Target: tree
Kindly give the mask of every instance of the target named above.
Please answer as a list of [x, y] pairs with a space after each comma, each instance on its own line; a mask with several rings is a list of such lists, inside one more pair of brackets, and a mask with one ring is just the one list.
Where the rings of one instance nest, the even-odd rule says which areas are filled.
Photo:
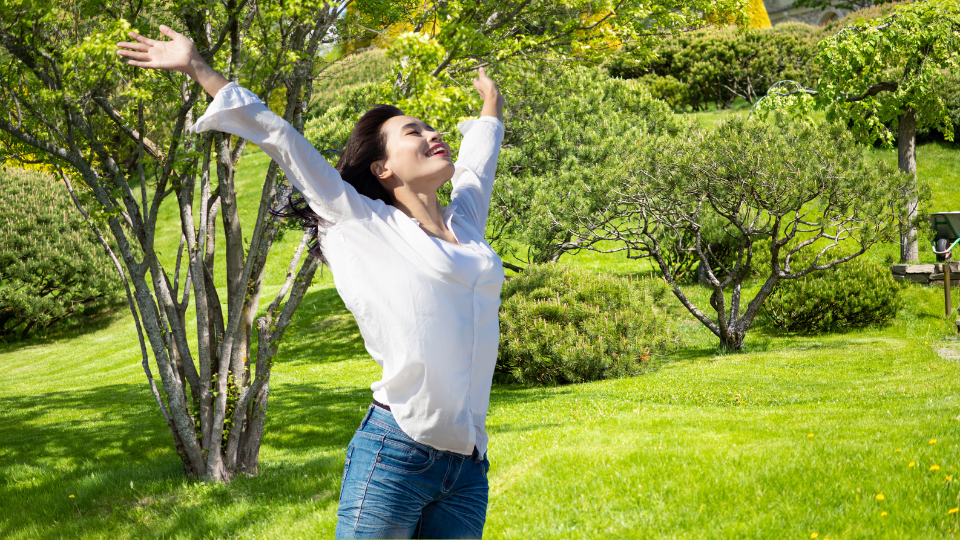
[[[57, 170], [95, 231], [114, 259], [137, 326], [146, 375], [188, 475], [225, 482], [238, 472], [255, 472], [267, 411], [271, 365], [281, 339], [319, 264], [316, 258], [304, 252], [310, 236], [305, 234], [289, 265], [284, 284], [261, 316], [257, 316], [267, 258], [278, 230], [278, 219], [271, 215], [282, 178], [277, 163], [271, 163], [264, 178], [257, 217], [252, 229], [243, 230], [239, 217], [235, 176], [245, 142], [217, 132], [191, 136], [186, 131], [203, 110], [205, 94], [197, 84], [176, 74], [141, 71], [119, 62], [115, 43], [127, 40], [127, 31], [139, 25], [149, 35], [161, 21], [188, 34], [209, 64], [257, 93], [265, 102], [282, 93], [282, 116], [301, 131], [314, 77], [325, 67], [318, 59], [319, 48], [336, 37], [328, 32], [350, 2], [331, 3], [323, 0], [229, 0], [214, 3], [183, 0], [160, 3], [76, 0], [52, 3], [6, 0], [0, 9], [0, 128], [14, 145], [0, 146], [0, 163], [29, 149]], [[180, 218], [180, 243], [175, 256], [157, 253], [157, 219], [163, 204], [175, 204]], [[221, 217], [225, 273], [216, 266], [217, 216]], [[191, 301], [196, 314], [196, 348], [192, 347], [186, 320]], [[148, 360], [152, 352], [164, 392], [157, 390]], [[226, 283], [214, 282], [218, 271], [226, 275]]]
[[413, 15], [413, 32], [429, 34], [445, 51], [429, 67], [435, 77], [445, 70], [455, 76], [480, 66], [500, 63], [513, 59], [550, 56], [588, 61], [601, 61], [624, 43], [638, 41], [705, 24], [712, 19], [746, 23], [747, 15], [743, 2], [736, 0], [705, 1], [701, 0], [667, 0], [651, 3], [629, 0], [500, 0], [491, 2], [482, 0], [441, 0], [425, 2]]
[[35, 330], [50, 327], [65, 319], [115, 303], [120, 294], [119, 283], [114, 279], [106, 254], [92, 241], [89, 229], [75, 210], [66, 189], [47, 174], [12, 168], [0, 168], [0, 338], [23, 338]]
[[821, 42], [818, 61], [822, 68], [822, 75], [816, 89], [816, 102], [826, 109], [828, 118], [848, 121], [858, 139], [867, 143], [880, 141], [888, 145], [897, 140], [899, 169], [913, 178], [898, 194], [906, 209], [906, 220], [901, 226], [901, 263], [918, 262], [917, 216], [918, 208], [915, 135], [918, 127], [932, 127], [943, 133], [948, 140], [953, 140], [953, 125], [941, 91], [948, 73], [960, 67], [955, 44], [960, 28], [960, 6], [956, 0], [932, 0], [904, 5], [888, 16], [870, 21], [860, 20], [843, 28], [839, 33]]
[[[691, 314], [719, 338], [722, 349], [739, 350], [762, 304], [780, 281], [798, 278], [849, 261], [890, 236], [895, 227], [895, 215], [886, 193], [899, 187], [901, 176], [891, 167], [868, 163], [846, 127], [837, 123], [789, 123], [782, 114], [772, 123], [745, 120], [738, 116], [720, 124], [714, 132], [691, 126], [675, 135], [630, 138], [603, 172], [571, 180], [557, 190], [581, 195], [553, 200], [545, 194], [536, 200], [576, 241], [580, 248], [603, 252], [625, 252], [628, 258], [650, 258], [676, 296]], [[711, 293], [709, 305], [716, 315], [711, 317], [678, 285], [677, 272], [691, 255], [699, 261]], [[707, 240], [720, 232], [735, 247], [730, 257], [718, 257]], [[744, 307], [745, 284], [756, 272], [762, 283]], [[796, 262], [803, 256], [808, 264]]]

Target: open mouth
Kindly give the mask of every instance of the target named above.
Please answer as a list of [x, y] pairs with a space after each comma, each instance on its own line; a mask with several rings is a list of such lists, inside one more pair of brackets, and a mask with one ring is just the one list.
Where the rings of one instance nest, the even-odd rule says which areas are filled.
[[437, 144], [430, 148], [430, 149], [426, 154], [427, 157], [432, 157], [438, 155], [444, 155], [444, 156], [448, 155], [445, 148], [442, 144]]

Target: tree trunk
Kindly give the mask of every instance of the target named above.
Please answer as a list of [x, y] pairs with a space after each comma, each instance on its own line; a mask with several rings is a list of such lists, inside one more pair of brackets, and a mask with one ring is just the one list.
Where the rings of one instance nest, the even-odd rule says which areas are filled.
[[899, 119], [898, 140], [898, 164], [901, 171], [910, 175], [911, 179], [903, 189], [901, 196], [901, 202], [905, 205], [904, 212], [907, 222], [901, 223], [900, 258], [900, 264], [915, 263], [919, 261], [919, 253], [916, 222], [918, 211], [918, 203], [916, 169], [916, 148], [915, 144], [916, 116], [914, 109], [908, 107]]

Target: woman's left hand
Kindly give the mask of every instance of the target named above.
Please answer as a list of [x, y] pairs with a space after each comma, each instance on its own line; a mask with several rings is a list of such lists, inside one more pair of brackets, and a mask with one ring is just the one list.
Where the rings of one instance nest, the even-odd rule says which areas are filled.
[[495, 82], [491, 78], [486, 75], [485, 69], [482, 66], [478, 71], [478, 76], [472, 81], [475, 88], [484, 102], [481, 112], [481, 116], [492, 116], [497, 118], [502, 122], [503, 116], [504, 99]]

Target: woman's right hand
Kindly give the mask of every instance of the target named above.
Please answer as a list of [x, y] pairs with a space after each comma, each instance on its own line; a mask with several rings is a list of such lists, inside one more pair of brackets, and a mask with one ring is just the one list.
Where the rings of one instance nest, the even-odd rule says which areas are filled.
[[199, 82], [210, 95], [214, 96], [228, 81], [208, 65], [198, 53], [194, 44], [190, 39], [165, 25], [160, 25], [159, 29], [162, 34], [170, 39], [170, 41], [159, 41], [147, 38], [135, 32], [128, 33], [137, 42], [119, 42], [117, 54], [130, 59], [126, 62], [132, 66], [150, 69], [162, 69], [182, 72]]
[[159, 30], [165, 36], [171, 39], [171, 41], [159, 41], [147, 38], [135, 32], [129, 32], [129, 36], [137, 42], [121, 42], [117, 44], [120, 49], [116, 53], [129, 59], [127, 63], [133, 66], [151, 69], [163, 69], [182, 72], [189, 75], [196, 60], [202, 61], [192, 41], [188, 38], [165, 25], [160, 25]]

